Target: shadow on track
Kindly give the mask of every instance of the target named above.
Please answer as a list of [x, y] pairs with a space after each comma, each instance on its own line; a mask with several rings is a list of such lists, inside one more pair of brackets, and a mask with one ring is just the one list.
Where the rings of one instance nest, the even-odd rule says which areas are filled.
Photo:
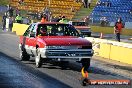
[[[63, 83], [60, 81], [52, 77], [51, 77], [48, 75], [39, 71], [39, 70], [33, 68], [22, 63], [18, 60], [14, 59], [14, 58], [9, 56], [5, 54], [0, 52], [1, 61], [3, 59], [6, 64], [5, 63], [6, 68], [10, 69], [11, 68], [15, 69], [13, 68], [17, 69], [15, 70], [11, 70], [13, 73], [16, 73], [12, 71], [16, 71], [17, 70], [17, 73], [12, 75], [23, 74], [23, 73], [27, 75], [24, 75], [28, 77], [24, 80], [28, 80], [26, 81], [30, 80], [32, 84], [28, 84], [27, 82], [27, 85], [33, 85], [31, 86], [36, 85], [38, 84], [32, 82], [31, 80], [35, 80], [33, 81], [40, 83], [42, 87], [40, 88], [44, 88], [45, 86], [49, 88], [71, 88], [70, 86], [65, 84], [66, 83]], [[0, 86], [2, 88], [11, 88], [9, 87], [6, 85], [5, 86], [2, 84], [7, 84], [11, 81], [7, 81], [9, 80], [8, 77], [5, 77], [6, 81], [2, 80], [4, 81], [1, 81], [6, 83], [1, 83]], [[18, 88], [17, 80], [15, 84], [15, 82], [11, 82], [14, 83], [11, 85], [14, 85], [12, 88]], [[9, 79], [16, 80], [16, 77], [14, 77], [12, 78]], [[20, 86], [24, 84], [19, 84]], [[8, 63], [10, 64], [8, 67]], [[27, 88], [29, 87], [25, 87], [23, 88]], [[36, 88], [38, 87], [34, 87], [32, 88]], [[13, 87], [15, 86], [16, 84], [16, 87]], [[1, 74], [0, 76], [1, 79]], [[4, 77], [3, 75], [2, 78]], [[0, 72], [1, 73], [1, 70]], [[23, 75], [22, 76], [23, 78]], [[21, 76], [20, 77], [21, 79]]]

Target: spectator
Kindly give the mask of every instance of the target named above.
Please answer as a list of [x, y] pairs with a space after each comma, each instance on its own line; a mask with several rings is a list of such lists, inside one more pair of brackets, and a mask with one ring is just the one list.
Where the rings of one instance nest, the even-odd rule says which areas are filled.
[[9, 4], [7, 7], [7, 15], [8, 17], [12, 17], [13, 15], [13, 9]]
[[43, 16], [45, 13], [45, 15], [47, 19], [47, 21], [49, 21], [52, 14], [49, 8], [47, 7], [43, 9]]
[[17, 7], [15, 11], [17, 17], [18, 14], [20, 14], [20, 11]]
[[59, 18], [58, 17], [56, 21], [58, 22], [63, 19], [61, 17], [60, 15]]
[[101, 1], [98, 0], [96, 3], [96, 5], [100, 5], [99, 6], [101, 5]]
[[18, 23], [22, 23], [22, 17], [20, 15], [19, 13], [15, 19], [16, 22]]
[[87, 6], [88, 3], [88, 0], [83, 0], [84, 6], [84, 8], [87, 8], [88, 4]]
[[77, 3], [81, 1], [79, 0], [75, 0]]
[[107, 25], [107, 21], [106, 17], [102, 17], [100, 20], [101, 26], [106, 26]]
[[13, 23], [13, 17], [9, 17], [9, 31], [12, 31]]
[[58, 22], [63, 23], [68, 23], [67, 18], [66, 20], [65, 16], [62, 16], [62, 19]]
[[122, 22], [121, 18], [118, 18], [118, 20], [115, 24], [114, 29], [114, 33], [116, 36], [116, 40], [120, 42], [120, 35], [122, 31], [122, 28], [124, 28], [124, 26]]
[[92, 0], [88, 0], [88, 6], [90, 9], [91, 5]]
[[7, 16], [6, 13], [5, 13], [2, 18], [2, 22], [3, 28], [2, 26], [3, 31], [6, 30], [6, 20]]
[[84, 18], [85, 25], [88, 26], [89, 22], [89, 16], [88, 16]]
[[111, 7], [111, 3], [109, 2], [105, 2], [105, 6], [107, 7]]
[[40, 20], [42, 19], [43, 15], [43, 14], [39, 12], [38, 14], [37, 12], [37, 19]]
[[75, 10], [73, 6], [71, 8], [72, 13], [73, 12], [75, 12]]
[[45, 15], [43, 18], [42, 16], [41, 23], [43, 23], [47, 22]]
[[24, 1], [25, 0], [19, 0], [18, 3], [20, 5], [22, 5]]
[[131, 16], [132, 14], [132, 9], [128, 11], [130, 12]]
[[49, 21], [53, 22], [56, 22], [56, 16], [52, 16], [51, 20]]

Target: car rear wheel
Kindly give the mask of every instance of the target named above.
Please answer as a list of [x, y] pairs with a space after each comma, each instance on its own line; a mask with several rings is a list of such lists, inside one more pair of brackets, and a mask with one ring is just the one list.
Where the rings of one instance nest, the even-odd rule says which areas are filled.
[[84, 66], [84, 71], [87, 71], [90, 66], [90, 58], [86, 58], [81, 60], [82, 66], [83, 68]]
[[35, 63], [37, 68], [38, 68], [42, 67], [42, 63], [43, 65], [42, 60], [42, 59], [39, 49], [37, 49], [36, 52]]
[[30, 55], [28, 55], [25, 49], [24, 50], [20, 50], [20, 57], [21, 61], [29, 61], [30, 57]]

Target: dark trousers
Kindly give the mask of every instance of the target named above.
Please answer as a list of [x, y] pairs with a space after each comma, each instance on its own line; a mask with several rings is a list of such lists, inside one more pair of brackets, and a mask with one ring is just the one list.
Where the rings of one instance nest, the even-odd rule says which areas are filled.
[[12, 31], [13, 23], [11, 24], [9, 24], [9, 31]]
[[6, 29], [6, 23], [3, 23], [3, 29], [2, 27], [3, 31]]
[[88, 3], [88, 7], [90, 8], [91, 7], [91, 3]]
[[120, 33], [116, 33], [116, 39], [119, 43], [120, 41]]
[[84, 0], [84, 8], [87, 8], [88, 2], [88, 0]]

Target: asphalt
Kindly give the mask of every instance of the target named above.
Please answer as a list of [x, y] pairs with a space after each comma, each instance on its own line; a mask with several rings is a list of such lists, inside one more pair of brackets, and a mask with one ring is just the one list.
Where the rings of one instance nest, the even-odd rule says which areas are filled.
[[18, 61], [17, 61], [6, 55], [2, 53], [0, 53], [0, 80], [1, 80], [0, 83], [0, 88], [69, 88], [71, 87], [51, 77], [46, 74], [39, 72], [41, 71], [35, 70], [33, 69], [24, 65]]
[[[76, 88], [83, 88], [80, 83], [79, 80], [81, 78], [81, 74], [80, 71], [81, 65], [76, 63], [69, 63], [69, 65], [65, 67], [68, 67], [66, 68], [62, 68], [60, 64], [55, 62], [43, 64], [42, 68], [36, 68], [35, 65], [34, 58], [30, 58], [32, 59], [29, 61], [25, 61], [21, 62], [19, 56], [19, 48], [18, 50], [19, 37], [11, 33], [0, 33], [0, 75], [0, 80], [1, 78], [0, 84], [0, 88], [42, 88], [71, 88], [69, 87]], [[126, 77], [122, 75], [118, 74], [112, 70], [107, 70], [110, 68], [108, 68], [110, 64], [108, 62], [106, 66], [104, 63], [104, 62], [98, 60], [92, 59], [91, 68], [90, 66], [89, 73], [89, 79], [131, 79], [130, 77]], [[86, 86], [86, 88], [132, 88], [131, 85], [89, 85], [90, 86]], [[117, 70], [118, 72], [117, 68], [113, 69], [116, 71]]]

